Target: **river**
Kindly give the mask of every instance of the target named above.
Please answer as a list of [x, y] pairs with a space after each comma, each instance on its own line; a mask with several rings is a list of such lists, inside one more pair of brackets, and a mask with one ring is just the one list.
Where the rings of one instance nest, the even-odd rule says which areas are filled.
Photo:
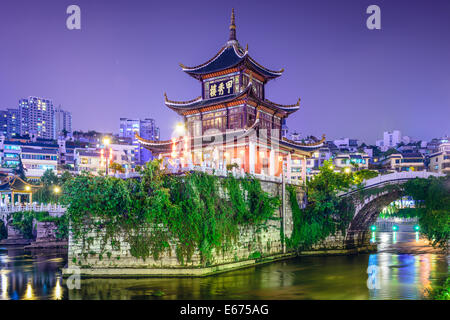
[[447, 277], [449, 270], [449, 256], [427, 245], [426, 241], [413, 232], [375, 232], [372, 239], [378, 243], [378, 252], [373, 254], [364, 254], [344, 256], [306, 256], [257, 266], [204, 278], [165, 278], [125, 279], [81, 279], [80, 289], [69, 290], [61, 275], [61, 268], [66, 265], [67, 259], [63, 251], [31, 251], [18, 248], [0, 248], [0, 299], [106, 299], [287, 299], [426, 299], [429, 288]]

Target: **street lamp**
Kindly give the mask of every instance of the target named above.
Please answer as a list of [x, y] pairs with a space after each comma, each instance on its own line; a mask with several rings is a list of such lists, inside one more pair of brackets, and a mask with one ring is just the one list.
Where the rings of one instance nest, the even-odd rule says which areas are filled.
[[178, 122], [175, 127], [175, 129], [176, 133], [180, 135], [180, 136], [184, 134], [185, 132], [185, 127], [183, 123], [179, 122]]
[[351, 172], [351, 169], [348, 167], [344, 169], [344, 172], [348, 174]]
[[104, 145], [107, 146], [110, 144], [110, 138], [108, 137], [104, 137], [103, 142]]
[[59, 186], [55, 186], [53, 189], [54, 195], [55, 193], [56, 199], [55, 199], [57, 202], [59, 194], [61, 191], [60, 187]]
[[108, 163], [110, 155], [111, 154], [107, 154], [108, 146], [109, 145], [111, 141], [109, 137], [104, 137], [103, 140], [104, 147], [106, 151], [105, 154], [105, 164], [106, 168], [105, 172], [107, 177], [109, 173], [108, 172], [109, 167]]

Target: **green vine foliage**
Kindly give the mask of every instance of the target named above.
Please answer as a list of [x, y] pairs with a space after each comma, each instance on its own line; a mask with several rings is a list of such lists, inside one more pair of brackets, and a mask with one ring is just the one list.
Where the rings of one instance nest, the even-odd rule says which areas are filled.
[[11, 225], [18, 230], [19, 230], [22, 235], [27, 239], [32, 239], [33, 237], [33, 225], [34, 217], [35, 213], [32, 211], [26, 211], [24, 212], [14, 212], [12, 215], [12, 220]]
[[432, 289], [433, 290], [428, 290], [429, 292], [429, 299], [434, 300], [450, 300], [450, 277], [447, 277], [445, 281], [442, 285], [443, 286], [437, 286]]
[[23, 234], [24, 238], [31, 239], [34, 237], [33, 232], [35, 222], [51, 222], [55, 223], [56, 227], [56, 239], [68, 239], [68, 218], [64, 215], [60, 217], [54, 217], [50, 216], [48, 212], [24, 211], [22, 212], [14, 212], [11, 217], [11, 225], [21, 232]]
[[331, 162], [326, 161], [316, 176], [307, 182], [307, 189], [308, 203], [305, 209], [300, 208], [297, 201], [294, 187], [290, 186], [287, 187], [293, 216], [293, 232], [290, 238], [286, 239], [287, 245], [293, 249], [298, 251], [310, 249], [313, 245], [340, 230], [344, 234], [352, 218], [354, 210], [353, 203], [348, 199], [337, 197], [338, 192], [347, 190], [353, 185], [355, 185], [355, 177], [351, 174], [336, 172], [332, 169]]
[[398, 218], [414, 218], [418, 217], [417, 210], [414, 208], [398, 208], [395, 206], [391, 205], [387, 207], [387, 212], [381, 212], [379, 216], [379, 217], [383, 219], [395, 217]]
[[63, 201], [69, 206], [67, 212], [71, 225], [71, 229], [74, 239], [86, 246], [88, 251], [93, 238], [85, 236], [90, 232], [96, 232], [97, 237], [101, 237], [102, 245], [99, 256], [104, 254], [108, 243], [119, 248], [121, 239], [117, 235], [125, 235], [125, 239], [130, 245], [130, 254], [135, 257], [145, 259], [151, 256], [156, 260], [164, 253], [170, 253], [173, 247], [181, 264], [190, 262], [193, 254], [198, 250], [203, 265], [209, 265], [213, 258], [212, 254], [213, 250], [217, 252], [229, 250], [239, 235], [239, 226], [250, 226], [257, 229], [273, 216], [280, 203], [278, 198], [270, 196], [262, 190], [259, 181], [252, 178], [236, 179], [231, 176], [223, 179], [203, 173], [196, 172], [180, 176], [166, 174], [161, 168], [161, 161], [153, 160], [140, 169], [141, 178], [124, 180], [108, 177], [83, 174], [65, 183], [63, 187]]

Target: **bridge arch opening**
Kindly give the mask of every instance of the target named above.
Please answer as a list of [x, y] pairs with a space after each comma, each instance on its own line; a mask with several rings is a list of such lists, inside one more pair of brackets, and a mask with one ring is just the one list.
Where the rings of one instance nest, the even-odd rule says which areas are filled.
[[347, 229], [345, 242], [347, 247], [363, 247], [370, 244], [371, 233], [370, 226], [374, 224], [382, 209], [394, 201], [402, 197], [407, 195], [404, 190], [403, 185], [410, 180], [417, 178], [428, 178], [431, 176], [443, 176], [443, 175], [427, 172], [403, 172], [379, 176], [366, 181], [363, 190], [355, 190], [340, 195], [344, 197], [350, 197], [355, 205], [355, 214]]

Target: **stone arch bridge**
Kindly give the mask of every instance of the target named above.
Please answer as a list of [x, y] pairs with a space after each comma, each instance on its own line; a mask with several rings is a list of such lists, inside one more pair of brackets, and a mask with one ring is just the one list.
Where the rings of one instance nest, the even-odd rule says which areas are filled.
[[431, 176], [445, 176], [442, 174], [427, 172], [398, 172], [379, 176], [366, 180], [362, 189], [357, 189], [339, 194], [340, 197], [350, 197], [355, 206], [355, 210], [353, 218], [346, 232], [345, 243], [348, 248], [355, 247], [362, 247], [369, 244], [370, 238], [369, 226], [375, 222], [379, 214], [383, 208], [404, 195], [403, 185], [409, 180], [417, 178], [427, 178]]

